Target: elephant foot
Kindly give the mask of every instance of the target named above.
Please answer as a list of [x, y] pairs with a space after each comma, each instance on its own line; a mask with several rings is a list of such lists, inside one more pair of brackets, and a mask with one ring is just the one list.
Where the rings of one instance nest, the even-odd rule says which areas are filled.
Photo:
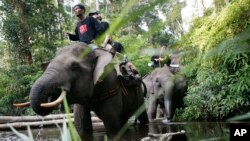
[[171, 122], [171, 120], [170, 120], [166, 118], [167, 119], [162, 120], [162, 123], [166, 124]]

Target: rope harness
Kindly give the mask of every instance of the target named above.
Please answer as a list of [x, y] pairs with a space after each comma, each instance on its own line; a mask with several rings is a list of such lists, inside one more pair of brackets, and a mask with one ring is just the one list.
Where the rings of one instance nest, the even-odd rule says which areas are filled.
[[125, 96], [129, 95], [128, 94], [127, 90], [122, 81], [120, 81], [121, 86], [123, 95]]
[[102, 101], [107, 99], [117, 94], [119, 93], [117, 93], [119, 89], [120, 88], [121, 88], [122, 92], [123, 95], [126, 96], [128, 95], [127, 89], [126, 88], [123, 83], [123, 82], [120, 81], [121, 87], [118, 86], [120, 85], [118, 85], [114, 88], [103, 93], [97, 96], [95, 96], [93, 100], [96, 102], [98, 101]]
[[102, 101], [107, 99], [117, 94], [118, 88], [119, 90], [119, 85], [113, 89], [107, 91], [97, 96], [95, 96], [93, 100], [96, 102], [98, 101]]

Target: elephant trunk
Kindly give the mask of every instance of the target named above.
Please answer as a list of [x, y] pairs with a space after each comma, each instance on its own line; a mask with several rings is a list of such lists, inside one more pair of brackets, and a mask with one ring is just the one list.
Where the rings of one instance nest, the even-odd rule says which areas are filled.
[[45, 88], [44, 86], [37, 84], [33, 86], [31, 90], [30, 94], [29, 98], [30, 96], [31, 105], [32, 109], [38, 114], [42, 116], [46, 116], [47, 115], [51, 112], [52, 112], [53, 109], [51, 108], [43, 108], [39, 105], [42, 103], [46, 103], [48, 99], [46, 95], [44, 94]]
[[31, 89], [29, 97], [30, 99], [32, 109], [38, 114], [42, 116], [45, 116], [52, 112], [53, 108], [46, 108], [39, 106], [43, 103], [47, 103], [54, 94], [54, 99], [56, 96], [57, 98], [60, 93], [57, 95], [53, 93], [57, 92], [55, 91], [55, 87], [49, 85], [52, 85], [49, 83], [51, 83], [50, 79], [46, 79], [46, 77], [44, 76], [42, 76], [35, 82]]

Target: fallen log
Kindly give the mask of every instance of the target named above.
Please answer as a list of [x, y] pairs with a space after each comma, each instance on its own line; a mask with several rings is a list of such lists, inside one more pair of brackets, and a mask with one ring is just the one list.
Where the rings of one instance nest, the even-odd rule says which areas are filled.
[[[11, 126], [16, 129], [27, 128], [28, 126], [33, 127], [38, 127], [42, 128], [40, 127], [54, 126], [63, 124], [63, 122], [69, 123], [68, 122], [70, 121], [67, 119], [58, 119], [56, 120], [43, 121], [27, 122], [19, 122], [3, 124], [0, 124], [0, 129], [5, 130], [10, 130], [10, 126]], [[98, 119], [95, 117], [93, 117], [92, 120], [93, 128], [104, 128], [103, 122], [99, 119]], [[71, 120], [74, 122], [74, 119]]]
[[[61, 119], [66, 118], [66, 115], [68, 114], [57, 114], [53, 115], [48, 115], [44, 117], [40, 116], [0, 116], [0, 123], [6, 123], [21, 122], [19, 121], [26, 122], [39, 121], [43, 120], [48, 121], [46, 120]], [[73, 114], [70, 114], [70, 117], [73, 117]]]
[[[62, 124], [65, 120], [68, 124], [68, 119], [66, 118], [66, 114], [58, 114], [56, 115], [49, 115], [44, 117], [38, 116], [0, 116], [0, 130], [10, 130], [10, 127], [8, 126], [11, 126], [17, 129], [23, 128], [27, 128], [27, 126], [34, 127], [38, 128], [42, 126], [45, 127], [52, 126], [56, 126], [56, 124]], [[95, 129], [104, 129], [104, 126], [102, 120], [97, 117], [96, 116], [95, 114], [91, 113], [92, 117], [91, 118], [94, 130]], [[132, 118], [128, 120], [130, 121], [128, 122], [134, 123], [134, 118]], [[71, 114], [70, 115], [70, 116], [73, 122], [74, 122], [73, 116], [75, 115]]]

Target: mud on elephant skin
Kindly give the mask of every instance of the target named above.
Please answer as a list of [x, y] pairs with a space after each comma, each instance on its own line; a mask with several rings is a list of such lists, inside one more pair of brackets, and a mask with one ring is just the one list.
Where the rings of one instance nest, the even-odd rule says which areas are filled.
[[[75, 123], [77, 130], [81, 137], [88, 135], [92, 135], [93, 129], [91, 119], [90, 110], [94, 111], [99, 118], [102, 119], [106, 130], [108, 134], [115, 133], [125, 124], [128, 119], [139, 107], [144, 106], [144, 97], [142, 91], [138, 92], [137, 86], [131, 87], [127, 89], [128, 95], [125, 96], [122, 92], [120, 81], [117, 79], [117, 75], [115, 69], [107, 69], [111, 65], [110, 60], [112, 60], [112, 54], [101, 49], [91, 50], [83, 43], [78, 43], [62, 48], [50, 62], [44, 73], [33, 85], [29, 95], [32, 107], [35, 112], [40, 115], [47, 115], [51, 113], [55, 106], [61, 103], [61, 100], [65, 94], [69, 104], [76, 104], [74, 107]], [[139, 117], [140, 123], [148, 123], [146, 111], [144, 111]], [[54, 102], [47, 103], [52, 100]]]
[[171, 72], [168, 66], [165, 65], [165, 66], [161, 68], [157, 68], [144, 78], [143, 81], [146, 85], [147, 87], [149, 100], [148, 103], [147, 112], [149, 120], [150, 121], [154, 121], [152, 120], [156, 118], [157, 110], [157, 106], [160, 105], [165, 108], [163, 108], [163, 109], [166, 119], [164, 122], [168, 122], [171, 121], [174, 115], [176, 108], [180, 107], [182, 104], [182, 100], [186, 91], [187, 87], [187, 83], [186, 78], [180, 75], [178, 75], [174, 76]]

